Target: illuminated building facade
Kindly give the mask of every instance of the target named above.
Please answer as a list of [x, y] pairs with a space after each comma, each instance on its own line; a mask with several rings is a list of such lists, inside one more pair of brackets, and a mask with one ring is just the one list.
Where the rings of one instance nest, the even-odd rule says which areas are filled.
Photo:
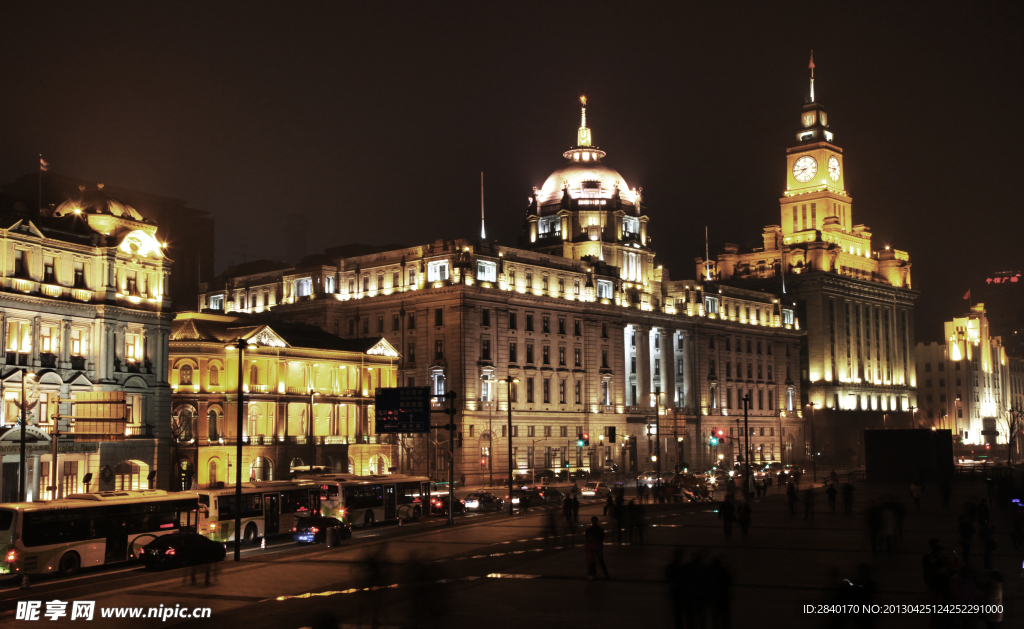
[[917, 344], [917, 369], [922, 401], [921, 409], [917, 412], [919, 425], [949, 429], [966, 445], [1007, 443], [1006, 420], [1008, 411], [1021, 401], [1021, 363], [1008, 357], [1000, 337], [992, 335], [984, 303], [972, 305], [967, 316], [955, 318], [944, 325], [945, 343]]
[[293, 466], [323, 465], [341, 473], [384, 474], [396, 463], [397, 447], [390, 436], [374, 433], [373, 398], [375, 388], [396, 386], [398, 352], [382, 337], [340, 339], [315, 326], [281, 322], [261, 323], [245, 315], [181, 313], [174, 319], [169, 345], [169, 370], [172, 390], [172, 423], [174, 444], [185, 471], [200, 487], [228, 486], [234, 484], [238, 407], [238, 350], [227, 347], [242, 338], [250, 343], [243, 356], [243, 478], [248, 481], [287, 479]]
[[[805, 431], [800, 409], [799, 348], [802, 335], [792, 307], [771, 293], [690, 280], [670, 280], [667, 269], [657, 265], [639, 195], [605, 161], [585, 124], [579, 129], [577, 147], [564, 153], [567, 162], [530, 196], [524, 237], [520, 247], [500, 246], [491, 241], [443, 240], [412, 247], [339, 247], [289, 269], [261, 261], [247, 274], [227, 274], [202, 287], [199, 308], [228, 312], [264, 313], [268, 318], [310, 323], [348, 340], [382, 335], [400, 352], [398, 384], [429, 387], [436, 393], [457, 392], [456, 477], [472, 483], [505, 477], [508, 459], [507, 412], [512, 405], [513, 463], [520, 474], [616, 467], [627, 473], [657, 468], [652, 457], [660, 454], [662, 471], [686, 464], [699, 469], [721, 460], [726, 464], [740, 456], [741, 396], [751, 395], [750, 444], [755, 460], [790, 462], [804, 457]], [[401, 467], [442, 476], [447, 467], [448, 433], [442, 430], [430, 436], [439, 445], [404, 451]], [[709, 446], [713, 427], [736, 439]], [[589, 446], [577, 446], [579, 435], [589, 435]]]
[[763, 247], [742, 254], [736, 245], [726, 244], [715, 260], [696, 259], [699, 276], [725, 284], [775, 289], [797, 303], [797, 315], [808, 334], [801, 359], [801, 375], [804, 386], [804, 405], [813, 404], [826, 426], [852, 428], [849, 434], [833, 432], [826, 438], [837, 443], [859, 438], [860, 428], [872, 425], [882, 426], [886, 413], [909, 412], [917, 405], [915, 374], [913, 306], [918, 293], [912, 289], [910, 254], [886, 246], [875, 248], [869, 227], [853, 222], [852, 198], [846, 188], [843, 151], [835, 142], [824, 107], [813, 98], [813, 73], [810, 99], [802, 109], [796, 145], [786, 151], [786, 188], [780, 200], [780, 223], [766, 226], [763, 231]]
[[[29, 407], [26, 428], [29, 441], [26, 486], [28, 499], [50, 498], [54, 415], [60, 412], [57, 496], [86, 491], [166, 487], [170, 479], [168, 451], [164, 446], [169, 435], [170, 390], [167, 384], [166, 355], [170, 301], [165, 291], [171, 266], [162, 243], [155, 238], [157, 225], [130, 206], [108, 196], [102, 186], [84, 187], [58, 205], [42, 212], [27, 209], [24, 204], [7, 196], [0, 217], [0, 333], [2, 404], [0, 409], [3, 501], [16, 501], [19, 482], [21, 380], [25, 370], [36, 375], [25, 383]], [[74, 399], [101, 392], [125, 394], [124, 415], [101, 422], [82, 421], [92, 407], [71, 404]], [[92, 480], [87, 488], [83, 478], [92, 472]], [[149, 473], [157, 473], [151, 484]]]

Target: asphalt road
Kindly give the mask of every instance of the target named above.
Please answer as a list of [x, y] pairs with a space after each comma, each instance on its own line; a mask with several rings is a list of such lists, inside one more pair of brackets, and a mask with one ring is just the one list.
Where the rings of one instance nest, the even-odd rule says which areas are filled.
[[[644, 543], [616, 544], [600, 501], [586, 501], [580, 513], [581, 527], [569, 530], [557, 508], [532, 508], [528, 516], [474, 515], [461, 516], [452, 528], [440, 516], [417, 523], [360, 530], [338, 548], [300, 547], [278, 540], [265, 549], [246, 550], [242, 564], [224, 561], [210, 586], [204, 586], [202, 569], [194, 586], [187, 569], [152, 574], [131, 566], [38, 582], [29, 592], [0, 588], [1, 624], [8, 626], [79, 626], [80, 620], [16, 621], [12, 610], [18, 600], [96, 601], [96, 607], [132, 606], [143, 610], [210, 607], [209, 619], [100, 619], [92, 621], [98, 627], [229, 627], [289, 629], [317, 627], [327, 613], [343, 626], [369, 626], [375, 619], [384, 627], [485, 627], [496, 629], [531, 627], [672, 627], [670, 607], [663, 574], [675, 548], [684, 546], [689, 558], [696, 550], [721, 560], [732, 576], [731, 610], [733, 626], [780, 627], [826, 627], [831, 618], [803, 612], [804, 605], [828, 602], [841, 578], [858, 579], [858, 564], [867, 566], [877, 584], [876, 603], [913, 604], [926, 602], [920, 564], [929, 538], [938, 538], [949, 548], [955, 547], [958, 508], [965, 500], [985, 498], [983, 485], [957, 484], [952, 509], [943, 509], [934, 487], [927, 490], [919, 512], [909, 503], [903, 537], [890, 552], [873, 553], [864, 534], [867, 504], [890, 498], [910, 503], [906, 487], [857, 484], [855, 513], [832, 512], [821, 494], [813, 518], [789, 514], [782, 494], [776, 491], [752, 504], [754, 523], [747, 539], [737, 529], [726, 539], [714, 504], [648, 505]], [[1011, 547], [1006, 520], [994, 512], [999, 544], [993, 562], [1005, 577], [1006, 628], [1020, 622], [1021, 588], [1020, 568], [1024, 550]], [[582, 523], [597, 514], [609, 532], [604, 553], [612, 579], [586, 579], [582, 546]], [[916, 613], [879, 614], [874, 627], [927, 628], [928, 615]], [[980, 571], [980, 555], [971, 565]]]

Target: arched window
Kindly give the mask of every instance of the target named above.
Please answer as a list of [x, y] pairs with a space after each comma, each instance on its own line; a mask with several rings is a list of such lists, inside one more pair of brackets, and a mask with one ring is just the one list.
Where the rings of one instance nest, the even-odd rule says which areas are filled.
[[179, 370], [179, 384], [184, 385], [192, 385], [192, 379], [193, 371], [191, 365], [183, 365]]
[[259, 422], [260, 416], [259, 409], [254, 406], [250, 406], [248, 414], [249, 419], [248, 436], [251, 441], [253, 437], [259, 434]]
[[249, 385], [259, 385], [259, 371], [257, 365], [253, 364], [250, 369], [249, 380]]
[[208, 475], [208, 488], [216, 488], [218, 481], [218, 468], [216, 460], [210, 460], [209, 464]]
[[216, 441], [219, 439], [218, 424], [218, 414], [216, 410], [211, 409], [208, 413], [208, 439], [211, 441]]
[[123, 461], [115, 466], [114, 470], [115, 478], [114, 490], [136, 490], [140, 489], [141, 473], [141, 467], [135, 461]]
[[210, 370], [209, 379], [209, 384], [212, 386], [219, 386], [219, 368], [216, 366], [211, 366]]
[[256, 457], [250, 466], [250, 481], [268, 481], [273, 480], [273, 464], [271, 460], [265, 457]]
[[297, 467], [304, 466], [305, 464], [301, 458], [296, 457], [291, 460], [290, 465], [290, 469], [293, 470]]
[[193, 428], [196, 412], [194, 408], [186, 405], [179, 410], [177, 415], [177, 419], [172, 428], [172, 436], [183, 442], [193, 440]]

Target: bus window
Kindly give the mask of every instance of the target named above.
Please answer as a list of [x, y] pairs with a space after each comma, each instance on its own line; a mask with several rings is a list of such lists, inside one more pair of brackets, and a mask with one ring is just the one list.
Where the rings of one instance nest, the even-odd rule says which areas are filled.
[[419, 501], [420, 488], [418, 482], [407, 482], [405, 483], [399, 483], [397, 489], [397, 504], [411, 504]]
[[345, 488], [345, 507], [349, 509], [359, 509], [383, 507], [382, 489], [382, 485], [366, 485]]
[[[250, 494], [242, 496], [242, 517], [252, 517], [262, 515], [262, 494]], [[234, 510], [235, 496], [225, 496], [220, 498], [219, 503], [219, 520], [225, 520], [233, 519], [235, 516]]]
[[210, 496], [208, 495], [200, 495], [199, 498], [199, 504], [205, 506], [208, 510], [210, 503]]
[[9, 531], [14, 521], [15, 511], [0, 509], [0, 531]]
[[310, 498], [308, 489], [300, 489], [296, 490], [284, 491], [281, 494], [281, 514], [292, 513], [307, 513], [310, 509]]

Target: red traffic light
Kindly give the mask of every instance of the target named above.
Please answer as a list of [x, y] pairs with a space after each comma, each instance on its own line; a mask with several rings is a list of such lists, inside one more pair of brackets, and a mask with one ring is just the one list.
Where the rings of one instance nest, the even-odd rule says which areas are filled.
[[481, 458], [480, 463], [483, 466], [487, 465], [486, 464], [486, 458]]
[[717, 434], [719, 437], [724, 436], [724, 430], [720, 429], [718, 429], [717, 432]]

